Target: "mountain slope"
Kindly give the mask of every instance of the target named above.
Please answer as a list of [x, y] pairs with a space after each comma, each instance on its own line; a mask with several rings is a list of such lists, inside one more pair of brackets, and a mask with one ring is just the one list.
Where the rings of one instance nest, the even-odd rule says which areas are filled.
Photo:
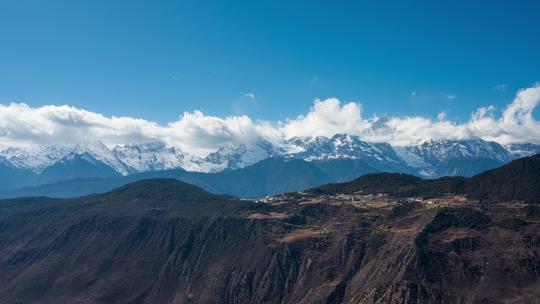
[[343, 182], [347, 181], [352, 180], [364, 174], [373, 173], [378, 171], [370, 166], [365, 162], [361, 160], [346, 158], [341, 159], [315, 160], [310, 162], [319, 168], [335, 182]]
[[326, 185], [310, 190], [314, 193], [354, 193], [360, 191], [366, 193], [385, 193], [400, 197], [409, 197], [420, 196], [429, 197], [440, 196], [448, 193], [463, 194], [483, 202], [503, 202], [516, 200], [534, 204], [540, 203], [540, 154], [515, 160], [502, 167], [484, 172], [470, 178], [456, 177], [445, 177], [437, 179], [425, 180], [411, 175], [395, 173], [378, 173], [365, 175], [348, 183]]
[[515, 200], [533, 203], [540, 203], [540, 154], [529, 156], [513, 161], [502, 167], [482, 173], [471, 178], [467, 184], [467, 192], [469, 196], [485, 201], [510, 201]]
[[253, 165], [237, 170], [227, 170], [215, 173], [190, 172], [181, 169], [145, 172], [117, 178], [79, 178], [43, 185], [8, 191], [0, 193], [1, 197], [41, 196], [58, 197], [72, 197], [108, 191], [116, 187], [140, 180], [159, 178], [170, 178], [196, 185], [210, 192], [232, 195], [242, 197], [256, 198], [279, 193], [306, 189], [333, 181], [333, 179], [312, 163], [296, 159], [270, 158]]
[[62, 180], [66, 180], [78, 178], [100, 178], [117, 177], [121, 176], [118, 172], [104, 163], [95, 159], [94, 157], [87, 152], [81, 154], [71, 153], [66, 156], [53, 165], [47, 168], [40, 173], [37, 180], [38, 184], [47, 184], [57, 182]]
[[0, 191], [9, 190], [21, 186], [29, 186], [33, 184], [35, 179], [35, 174], [31, 170], [16, 168], [11, 162], [4, 158], [0, 156]]
[[124, 180], [159, 178], [163, 177], [176, 179], [196, 185], [208, 191], [215, 193], [227, 194], [247, 198], [256, 198], [286, 192], [307, 189], [316, 185], [320, 185], [331, 181], [331, 178], [316, 166], [306, 161], [294, 159], [273, 158], [269, 158], [250, 166], [236, 170], [226, 170], [221, 172], [213, 173], [190, 172], [182, 170], [176, 170], [152, 172], [143, 173], [124, 178]]
[[338, 204], [307, 204], [291, 203], [274, 206], [233, 200], [207, 193], [198, 188], [173, 180], [147, 180], [128, 185], [109, 193], [68, 200], [33, 198], [0, 201], [0, 298], [7, 303], [295, 303], [303, 304], [314, 303], [537, 303], [540, 299], [540, 248], [538, 244], [540, 212], [532, 206], [462, 204], [451, 207], [435, 208], [414, 203], [404, 212], [395, 212], [400, 206], [375, 208]]
[[318, 185], [330, 182], [331, 178], [320, 169], [308, 162], [302, 160], [277, 158], [270, 158], [239, 170], [230, 170], [211, 175], [203, 175], [202, 179], [213, 186], [219, 193], [226, 193], [242, 197], [254, 198], [286, 192], [295, 191], [309, 188]]

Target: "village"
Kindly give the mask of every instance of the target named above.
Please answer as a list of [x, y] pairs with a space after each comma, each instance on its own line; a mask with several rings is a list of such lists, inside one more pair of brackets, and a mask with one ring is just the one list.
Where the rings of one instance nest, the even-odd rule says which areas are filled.
[[252, 200], [257, 203], [274, 205], [276, 206], [291, 203], [295, 203], [301, 205], [319, 204], [338, 205], [350, 205], [358, 207], [390, 207], [394, 205], [406, 202], [412, 202], [433, 207], [441, 207], [468, 202], [467, 198], [457, 195], [452, 195], [436, 198], [410, 197], [404, 198], [399, 198], [393, 197], [385, 193], [367, 194], [360, 191], [350, 194], [341, 193], [331, 194], [316, 194], [299, 191], [300, 192], [284, 193], [273, 196], [266, 196], [260, 199]]

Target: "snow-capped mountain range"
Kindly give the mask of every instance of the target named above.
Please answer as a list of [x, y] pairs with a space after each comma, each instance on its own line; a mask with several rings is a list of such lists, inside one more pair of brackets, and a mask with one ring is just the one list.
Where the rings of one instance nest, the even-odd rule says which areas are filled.
[[400, 158], [392, 146], [386, 143], [368, 143], [363, 141], [358, 137], [345, 134], [337, 134], [330, 138], [322, 137], [293, 138], [286, 142], [282, 155], [288, 157], [300, 158], [308, 161], [319, 160], [339, 159], [341, 158], [362, 160], [374, 168], [381, 171], [401, 171], [408, 172], [405, 161]]
[[[330, 138], [322, 137], [292, 138], [276, 145], [264, 140], [260, 140], [250, 144], [226, 144], [214, 152], [204, 157], [189, 154], [179, 147], [169, 146], [160, 142], [127, 144], [110, 148], [100, 142], [85, 142], [74, 145], [61, 145], [30, 147], [0, 147], [0, 163], [6, 167], [30, 171], [37, 176], [55, 164], [62, 163], [63, 167], [69, 168], [69, 164], [77, 160], [77, 168], [88, 167], [88, 163], [81, 166], [81, 162], [96, 162], [109, 167], [121, 175], [127, 175], [143, 172], [173, 169], [183, 169], [187, 171], [212, 172], [240, 169], [271, 157], [295, 158], [310, 161], [320, 161], [342, 159], [353, 159], [362, 161], [375, 170], [411, 173], [425, 177], [436, 177], [444, 175], [471, 175], [503, 164], [513, 159], [533, 154], [540, 153], [540, 145], [530, 144], [515, 144], [504, 147], [496, 142], [488, 142], [480, 139], [456, 141], [446, 140], [432, 140], [405, 147], [396, 147], [386, 143], [370, 143], [363, 141], [358, 137], [345, 134], [337, 134]], [[74, 155], [84, 155], [84, 157], [74, 157]]]
[[180, 147], [167, 146], [163, 143], [159, 142], [152, 142], [140, 144], [135, 143], [114, 147], [111, 152], [114, 156], [128, 168], [131, 173], [142, 172], [180, 168], [190, 171], [209, 172], [216, 170], [200, 157], [183, 152]]
[[46, 168], [60, 161], [70, 154], [77, 154], [81, 155], [87, 153], [92, 156], [97, 160], [112, 168], [121, 174], [126, 175], [134, 172], [127, 166], [103, 143], [99, 142], [87, 142], [74, 145], [62, 145], [22, 147], [7, 147], [0, 150], [0, 155], [6, 159], [15, 167], [21, 169], [29, 169], [36, 173], [40, 173]]

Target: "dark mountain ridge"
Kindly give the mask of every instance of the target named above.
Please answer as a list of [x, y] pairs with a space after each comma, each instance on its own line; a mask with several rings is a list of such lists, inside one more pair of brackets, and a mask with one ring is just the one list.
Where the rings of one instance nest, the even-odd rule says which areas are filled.
[[469, 178], [461, 177], [445, 177], [437, 179], [427, 180], [415, 176], [398, 173], [377, 173], [364, 175], [350, 182], [339, 184], [330, 184], [309, 190], [316, 194], [341, 193], [347, 193], [351, 194], [360, 191], [364, 193], [386, 193], [398, 197], [412, 197], [416, 196], [433, 197], [450, 193], [466, 195], [471, 198], [484, 202], [503, 201], [520, 201], [536, 204], [540, 204], [540, 155], [536, 155], [515, 160], [499, 168], [490, 170]]

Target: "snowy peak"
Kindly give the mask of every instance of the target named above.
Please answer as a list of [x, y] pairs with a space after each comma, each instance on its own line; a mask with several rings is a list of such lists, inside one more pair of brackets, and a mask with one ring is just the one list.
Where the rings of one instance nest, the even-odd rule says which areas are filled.
[[85, 152], [81, 154], [79, 154], [75, 152], [72, 152], [57, 162], [59, 164], [67, 165], [67, 164], [75, 162], [79, 162], [79, 161], [94, 165], [98, 163], [99, 161], [95, 159], [92, 155], [87, 152]]
[[26, 147], [8, 147], [0, 150], [0, 154], [6, 159], [15, 167], [19, 169], [28, 169], [38, 173], [47, 167], [52, 165], [70, 152], [68, 148], [64, 146], [56, 145], [58, 146], [48, 146]]
[[71, 151], [78, 154], [88, 154], [94, 157], [95, 159], [100, 161], [112, 168], [118, 172], [123, 175], [127, 175], [134, 172], [114, 155], [110, 149], [105, 145], [99, 141], [97, 142], [89, 142], [77, 144]]
[[507, 162], [512, 159], [512, 155], [502, 146], [495, 142], [490, 142], [479, 139], [474, 140], [458, 140], [454, 141], [448, 140], [430, 140], [418, 145], [406, 147], [405, 149], [419, 156], [425, 161], [429, 163], [443, 162], [448, 161], [453, 159], [474, 158], [494, 159], [503, 162]]
[[501, 145], [495, 142], [490, 142], [479, 139], [472, 140], [430, 140], [414, 145], [403, 147], [398, 147], [395, 149], [403, 160], [411, 167], [415, 168], [419, 174], [426, 177], [453, 176], [457, 175], [470, 176], [489, 169], [497, 167], [513, 159], [513, 155]]
[[337, 134], [330, 138], [325, 137], [305, 138], [292, 138], [287, 144], [297, 147], [291, 150], [290, 155], [294, 157], [309, 160], [333, 159], [340, 158], [347, 158], [360, 159], [368, 161], [383, 162], [401, 162], [389, 144], [377, 144], [364, 142], [357, 136], [353, 136], [345, 134]]
[[521, 144], [511, 144], [506, 147], [509, 152], [516, 158], [519, 158], [529, 156], [540, 153], [540, 145], [528, 143], [525, 143]]
[[84, 142], [73, 145], [67, 145], [63, 144], [55, 145], [24, 147], [9, 147], [0, 151], [0, 154], [11, 162], [16, 167], [20, 169], [29, 169], [33, 171], [37, 174], [41, 173], [44, 169], [53, 165], [65, 157], [72, 153], [81, 155], [87, 153], [97, 160], [98, 160], [122, 174], [125, 175], [132, 173], [123, 163], [116, 158], [108, 148], [101, 142]]
[[317, 137], [310, 137], [302, 138], [296, 137], [289, 140], [287, 144], [293, 147], [290, 151], [290, 156], [307, 160], [316, 160], [342, 158], [355, 158], [359, 147], [367, 144], [361, 141], [355, 137], [343, 134], [338, 134], [330, 138], [321, 136]]
[[168, 146], [162, 142], [151, 142], [140, 144], [134, 143], [115, 147], [112, 152], [117, 158], [128, 166], [135, 172], [140, 172], [160, 170], [166, 170], [180, 168], [190, 171], [206, 171], [207, 169], [201, 158], [184, 152], [178, 147], [172, 146]]
[[361, 140], [358, 136], [354, 136], [346, 134], [337, 134], [330, 138], [325, 137], [305, 138], [292, 138], [286, 143], [287, 149], [287, 156], [311, 161], [318, 160], [347, 159], [353, 159], [362, 160], [371, 167], [379, 171], [394, 171], [399, 172], [414, 173], [398, 155], [391, 145], [384, 143], [369, 143]]
[[169, 169], [180, 167], [183, 162], [184, 156], [180, 149], [168, 148], [165, 144], [158, 142], [154, 142], [150, 143], [139, 144], [135, 143], [115, 147], [113, 150], [113, 154], [120, 160], [135, 171], [138, 172]]
[[214, 165], [214, 171], [220, 171], [226, 169], [239, 169], [256, 163], [277, 154], [277, 148], [268, 141], [261, 140], [249, 145], [243, 144], [227, 144], [222, 146], [215, 152], [211, 153], [203, 159], [210, 164]]
[[357, 136], [345, 134], [337, 134], [331, 137], [295, 137], [275, 145], [265, 140], [259, 140], [252, 143], [226, 144], [203, 158], [183, 151], [180, 147], [168, 145], [162, 142], [135, 143], [117, 146], [112, 150], [101, 142], [84, 142], [73, 145], [60, 145], [21, 147], [0, 147], [0, 164], [19, 170], [25, 170], [36, 176], [57, 163], [61, 165], [73, 161], [83, 162], [87, 165], [100, 163], [123, 175], [128, 175], [133, 173], [181, 168], [187, 171], [210, 172], [217, 172], [228, 169], [240, 169], [271, 157], [294, 158], [309, 161], [324, 161], [340, 159], [360, 160], [377, 171], [398, 172], [417, 174], [427, 177], [436, 177], [446, 175], [471, 175], [503, 164], [513, 159], [540, 152], [540, 145], [530, 144], [515, 144], [504, 147], [495, 142], [490, 142], [479, 139], [471, 140], [431, 140], [404, 147], [394, 147], [387, 143], [372, 143], [363, 141]]

